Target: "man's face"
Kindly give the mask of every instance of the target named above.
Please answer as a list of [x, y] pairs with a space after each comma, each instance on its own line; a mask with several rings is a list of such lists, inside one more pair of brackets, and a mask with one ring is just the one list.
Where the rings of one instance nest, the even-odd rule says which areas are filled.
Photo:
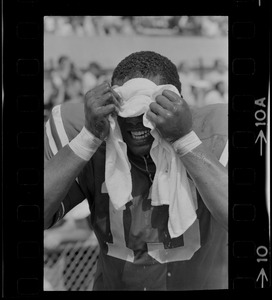
[[143, 115], [137, 117], [127, 118], [118, 117], [118, 121], [123, 138], [124, 141], [131, 152], [136, 155], [141, 156], [148, 154], [151, 148], [154, 139], [150, 133], [150, 128], [145, 127], [143, 124]]
[[[142, 116], [127, 118], [123, 118], [118, 116], [118, 121], [123, 138], [124, 142], [126, 143], [128, 148], [132, 153], [136, 155], [141, 156], [149, 154], [152, 144], [154, 140], [153, 136], [150, 133], [150, 128], [145, 127], [143, 124], [143, 114]], [[158, 76], [157, 76], [147, 78], [155, 83], [155, 84], [160, 85], [160, 77]], [[127, 81], [125, 80], [116, 84], [120, 86], [124, 84]]]

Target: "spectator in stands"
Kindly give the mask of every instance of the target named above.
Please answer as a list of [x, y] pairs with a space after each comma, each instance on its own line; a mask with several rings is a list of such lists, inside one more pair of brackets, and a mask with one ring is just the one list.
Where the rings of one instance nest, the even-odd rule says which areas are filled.
[[65, 83], [65, 92], [63, 102], [67, 101], [76, 102], [83, 102], [84, 93], [83, 92], [82, 86], [82, 82], [81, 78], [74, 74], [71, 74], [67, 79], [67, 80]]
[[58, 91], [54, 84], [52, 80], [51, 73], [48, 69], [44, 73], [44, 115], [45, 121], [46, 121], [48, 117], [51, 110], [55, 104], [55, 100], [57, 96], [58, 92]]
[[82, 101], [81, 100], [82, 94], [82, 85], [81, 81], [82, 73], [75, 66], [71, 59], [68, 56], [64, 55], [58, 59], [58, 65], [56, 69], [52, 73], [52, 77], [53, 83], [56, 88], [58, 92], [54, 105], [62, 103], [66, 101], [71, 100], [78, 102]]
[[198, 107], [202, 107], [204, 102], [204, 98], [207, 92], [210, 88], [210, 84], [208, 81], [204, 80], [196, 80], [192, 82], [191, 81], [190, 87], [191, 85], [191, 92], [194, 99], [194, 105]]
[[214, 21], [214, 20], [209, 17], [211, 16], [202, 16], [201, 20], [201, 31], [202, 35], [209, 37], [215, 37], [220, 36], [220, 29], [218, 23]]
[[195, 105], [196, 103], [195, 101], [197, 100], [196, 95], [193, 93], [194, 91], [191, 86], [193, 82], [194, 82], [198, 79], [196, 73], [192, 71], [188, 61], [181, 61], [177, 67], [178, 72], [180, 80], [182, 84], [182, 95], [189, 105]]
[[79, 36], [84, 36], [86, 33], [84, 29], [84, 16], [72, 16], [74, 17], [70, 17], [70, 22], [74, 33]]
[[88, 67], [83, 74], [82, 78], [83, 92], [84, 94], [88, 92], [88, 91], [92, 89], [97, 85], [99, 78], [100, 77], [102, 73], [102, 69], [100, 65], [96, 62], [91, 62]]
[[228, 95], [224, 81], [218, 81], [217, 83], [213, 85], [213, 87], [205, 96], [203, 101], [203, 105], [206, 105], [218, 103], [227, 103], [228, 101]]
[[205, 75], [206, 79], [212, 83], [215, 84], [220, 80], [220, 81], [224, 81], [227, 87], [228, 79], [227, 65], [223, 59], [219, 58], [218, 58], [214, 60], [214, 63], [212, 67], [212, 70]]
[[70, 21], [70, 18], [66, 16], [57, 16], [56, 19], [56, 28], [55, 32], [57, 35], [64, 36], [69, 36], [73, 34], [73, 29], [72, 25]]
[[95, 26], [93, 20], [93, 16], [85, 16], [83, 21], [83, 25], [86, 36], [92, 36], [96, 35], [96, 31]]
[[58, 65], [56, 69], [52, 72], [52, 75], [53, 81], [56, 87], [58, 87], [63, 84], [63, 83], [69, 76], [71, 72], [72, 68], [72, 63], [68, 56], [64, 55], [62, 56], [60, 56], [58, 60]]
[[90, 36], [95, 35], [105, 35], [119, 33], [129, 34], [132, 33], [148, 33], [147, 28], [167, 29], [175, 29], [168, 32], [171, 34], [177, 34], [214, 37], [227, 35], [228, 26], [227, 17], [225, 16], [68, 16], [46, 16], [44, 24], [45, 32], [51, 33], [64, 36], [75, 35], [83, 36], [84, 35]]

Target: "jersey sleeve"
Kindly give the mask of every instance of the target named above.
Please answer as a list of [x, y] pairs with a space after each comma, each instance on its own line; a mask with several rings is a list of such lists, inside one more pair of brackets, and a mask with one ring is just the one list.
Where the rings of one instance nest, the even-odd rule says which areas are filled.
[[193, 129], [206, 147], [210, 149], [216, 156], [220, 163], [226, 167], [228, 163], [228, 106], [229, 105], [225, 104], [218, 103], [209, 105], [199, 108], [192, 108], [193, 125]]
[[84, 108], [83, 104], [79, 103], [70, 103], [68, 102], [60, 105], [57, 105], [53, 108], [48, 120], [45, 125], [44, 130], [44, 155], [46, 160], [51, 159], [60, 149], [66, 145], [80, 132], [84, 125]]
[[[84, 124], [84, 109], [83, 105], [72, 103], [63, 103], [65, 104], [58, 105], [53, 108], [48, 120], [44, 127], [44, 156], [45, 162], [51, 159], [56, 153], [70, 142], [81, 130]], [[60, 220], [74, 207], [81, 202], [86, 198], [80, 186], [77, 178], [76, 178], [64, 200], [62, 201], [60, 206], [53, 218], [53, 221], [50, 227], [51, 227]]]

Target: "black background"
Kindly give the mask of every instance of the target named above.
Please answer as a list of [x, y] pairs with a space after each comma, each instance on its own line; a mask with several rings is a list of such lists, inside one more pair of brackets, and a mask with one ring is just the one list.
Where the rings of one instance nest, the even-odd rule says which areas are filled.
[[[254, 100], [265, 97], [266, 113], [268, 101], [268, 90], [271, 50], [271, 38], [269, 30], [271, 11], [270, 0], [261, 0], [261, 7], [258, 0], [200, 1], [180, 1], [172, 5], [164, 3], [150, 4], [137, 2], [123, 3], [97, 3], [79, 0], [75, 1], [5, 0], [2, 6], [3, 12], [3, 84], [4, 98], [2, 104], [2, 163], [2, 220], [3, 224], [2, 239], [2, 298], [46, 298], [61, 295], [67, 297], [91, 298], [93, 294], [82, 292], [52, 292], [43, 292], [43, 128], [44, 124], [43, 105], [43, 16], [48, 15], [203, 15], [229, 15], [229, 279], [229, 291], [201, 291], [185, 292], [181, 295], [203, 296], [212, 294], [228, 298], [236, 294], [243, 296], [249, 291], [251, 295], [264, 295], [264, 289], [260, 289], [260, 281], [256, 282], [261, 266], [265, 269], [269, 282], [265, 281], [265, 287], [270, 286], [271, 275], [270, 260], [271, 251], [268, 234], [269, 226], [265, 203], [266, 161], [266, 150], [263, 146], [263, 156], [259, 154], [259, 143], [255, 144], [260, 128], [256, 127], [254, 114], [259, 108], [254, 104]], [[260, 246], [269, 247], [268, 263], [257, 263], [256, 249]], [[267, 139], [266, 127], [262, 127]]]

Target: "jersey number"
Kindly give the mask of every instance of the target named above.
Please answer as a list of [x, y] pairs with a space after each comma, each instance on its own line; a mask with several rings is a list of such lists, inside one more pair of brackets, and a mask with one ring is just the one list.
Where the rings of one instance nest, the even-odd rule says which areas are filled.
[[[193, 255], [200, 247], [200, 234], [199, 221], [200, 220], [196, 219], [189, 229], [183, 234], [184, 245], [179, 247], [169, 249], [165, 249], [163, 243], [147, 243], [148, 254], [159, 262], [164, 263], [176, 261], [182, 261], [191, 259]], [[132, 262], [134, 261], [134, 254], [133, 250], [129, 249], [126, 245], [124, 233], [123, 214], [123, 210], [116, 210], [109, 200], [109, 210], [110, 226], [112, 234], [113, 242], [108, 244], [108, 255], [124, 260]], [[101, 191], [105, 193], [105, 184]]]

